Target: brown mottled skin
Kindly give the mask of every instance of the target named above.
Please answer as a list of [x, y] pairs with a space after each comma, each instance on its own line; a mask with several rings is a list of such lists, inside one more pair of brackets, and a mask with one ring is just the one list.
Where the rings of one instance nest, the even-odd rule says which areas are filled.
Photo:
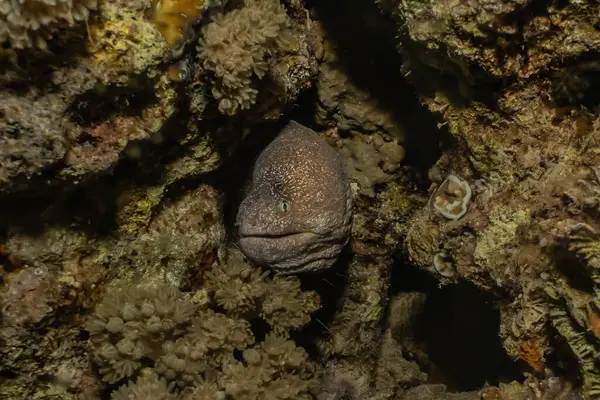
[[292, 120], [260, 155], [254, 167], [251, 189], [240, 205], [236, 221], [240, 238], [239, 247], [246, 256], [258, 265], [267, 266], [281, 274], [291, 274], [326, 269], [334, 263], [343, 247], [347, 244], [351, 228], [352, 198], [348, 178], [341, 159], [337, 152], [313, 131]]

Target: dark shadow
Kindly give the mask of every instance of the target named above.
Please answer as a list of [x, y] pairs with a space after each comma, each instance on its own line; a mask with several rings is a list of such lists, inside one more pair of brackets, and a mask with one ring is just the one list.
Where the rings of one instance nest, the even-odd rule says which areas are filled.
[[[5, 55], [0, 57], [0, 75], [10, 74], [11, 78], [6, 84], [2, 84], [3, 79], [0, 79], [0, 87], [13, 90], [19, 94], [26, 94], [32, 87], [55, 89], [51, 79], [56, 70], [77, 66], [81, 58], [89, 55], [87, 48], [88, 35], [85, 24], [81, 23], [78, 26], [60, 30], [54, 33], [54, 39], [47, 41], [48, 50], [28, 49], [14, 50], [14, 57], [10, 61]], [[3, 43], [3, 51], [10, 52], [8, 43]]]
[[302, 329], [296, 332], [292, 332], [291, 336], [298, 346], [302, 347], [313, 357], [317, 357], [319, 353], [316, 346], [316, 341], [331, 335], [327, 327], [333, 320], [336, 312], [340, 310], [341, 306], [340, 302], [342, 299], [349, 282], [348, 273], [348, 267], [352, 259], [352, 255], [350, 246], [346, 246], [333, 266], [329, 269], [323, 271], [312, 273], [298, 275], [302, 282], [302, 286], [303, 290], [314, 290], [319, 294], [321, 302], [321, 308], [312, 314], [310, 323]]
[[494, 386], [500, 382], [519, 381], [523, 380], [519, 363], [512, 361], [504, 351], [499, 335], [500, 315], [494, 304], [498, 299], [466, 282], [451, 284], [440, 288], [437, 280], [431, 275], [408, 264], [400, 263], [395, 264], [392, 275], [391, 295], [403, 292], [421, 292], [427, 294], [427, 300], [423, 310], [417, 318], [414, 328], [415, 340], [422, 345], [428, 356], [430, 362], [426, 371], [429, 376], [429, 383], [441, 383], [446, 385], [449, 391], [456, 392], [474, 390], [482, 387], [487, 383]]
[[[158, 102], [153, 84], [148, 80], [133, 80], [129, 86], [115, 86], [107, 87], [99, 85], [94, 89], [75, 97], [71, 106], [66, 112], [74, 122], [81, 126], [88, 127], [104, 122], [116, 116], [127, 116], [142, 117], [142, 113], [144, 109]], [[79, 141], [85, 140], [79, 137]]]
[[407, 154], [404, 162], [425, 171], [435, 163], [441, 154], [441, 150], [437, 144], [447, 132], [437, 128], [437, 117], [420, 104], [414, 87], [404, 79], [401, 73], [403, 61], [397, 50], [397, 31], [394, 21], [382, 14], [374, 2], [363, 0], [341, 2], [332, 0], [309, 0], [306, 8], [313, 8], [313, 18], [318, 20], [323, 24], [328, 36], [336, 44], [339, 63], [356, 86], [370, 93], [377, 101], [380, 108], [391, 113], [396, 124], [402, 127], [405, 134], [404, 146]]
[[499, 311], [494, 308], [494, 298], [466, 282], [446, 286], [431, 293], [422, 315], [416, 322], [417, 338], [425, 343], [431, 361], [437, 371], [430, 371], [430, 379], [432, 383], [437, 381], [446, 384], [450, 391], [463, 391], [474, 390], [483, 386], [486, 382], [493, 386], [502, 382], [522, 379], [515, 365], [504, 351], [499, 335], [500, 316]]
[[568, 65], [564, 69], [553, 72], [550, 76], [551, 80], [551, 91], [557, 106], [576, 110], [582, 107], [591, 112], [596, 112], [600, 106], [600, 60], [596, 53], [580, 56], [573, 60], [566, 60], [565, 64]]
[[587, 268], [577, 256], [563, 247], [557, 246], [551, 250], [551, 257], [553, 258], [557, 271], [567, 279], [569, 286], [577, 290], [593, 294], [595, 285]]

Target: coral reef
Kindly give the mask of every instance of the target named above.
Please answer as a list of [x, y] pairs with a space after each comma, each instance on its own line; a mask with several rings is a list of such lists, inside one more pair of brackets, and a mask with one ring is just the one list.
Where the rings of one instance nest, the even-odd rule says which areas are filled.
[[498, 387], [492, 387], [486, 388], [480, 391], [480, 396], [481, 400], [493, 399], [502, 400], [507, 400], [511, 399], [520, 400], [538, 399], [545, 400], [549, 400], [553, 399], [560, 400], [573, 400], [580, 399], [581, 395], [573, 387], [572, 383], [561, 379], [557, 377], [551, 377], [544, 380], [540, 380], [530, 375], [523, 383], [512, 382], [507, 384], [502, 382]]
[[8, 42], [10, 47], [20, 49], [35, 47], [46, 50], [48, 41], [59, 27], [72, 26], [88, 19], [90, 11], [96, 9], [98, 0], [60, 0], [56, 1], [42, 0], [13, 1], [9, 0], [1, 0], [0, 5], [0, 43]]
[[[156, 23], [152, 0], [101, 1], [85, 26], [58, 32], [51, 40], [46, 34], [73, 21], [44, 16], [39, 30], [26, 32], [33, 46], [37, 36], [46, 40], [50, 52], [21, 53], [12, 48], [20, 46], [9, 41], [0, 56], [0, 203], [8, 212], [0, 216], [0, 234], [2, 243], [0, 297], [6, 310], [2, 312], [0, 369], [3, 374], [0, 397], [15, 398], [96, 396], [96, 378], [87, 365], [87, 351], [81, 344], [81, 316], [98, 302], [101, 292], [116, 279], [132, 284], [166, 281], [172, 284], [195, 288], [194, 273], [212, 265], [222, 251], [226, 237], [222, 216], [223, 192], [212, 175], [222, 163], [221, 155], [238, 145], [238, 127], [204, 121], [209, 90], [202, 69], [185, 53], [175, 66], [181, 70], [173, 80], [173, 52]], [[273, 76], [285, 76], [288, 70], [297, 72], [279, 80], [282, 84], [276, 103], [260, 104], [263, 113], [281, 114], [278, 109], [312, 83], [314, 58], [306, 43], [305, 23], [292, 22], [303, 43], [295, 61], [274, 67]], [[299, 290], [299, 284], [284, 280], [275, 297], [260, 302], [255, 312], [276, 325], [282, 319], [278, 332], [305, 324], [309, 319], [290, 297]], [[0, 37], [6, 41], [4, 18], [16, 8], [40, 5], [39, 12], [53, 11], [84, 15], [84, 10], [67, 7], [94, 3], [25, 1], [0, 3]], [[203, 8], [172, 29], [184, 31], [208, 10]], [[186, 4], [182, 2], [167, 2], [160, 10], [164, 14]], [[311, 310], [318, 305], [318, 299], [307, 295], [304, 306]]]
[[310, 315], [319, 308], [319, 296], [314, 292], [301, 290], [299, 278], [292, 276], [286, 277], [276, 276], [271, 280], [267, 280], [268, 272], [262, 272], [260, 268], [251, 267], [243, 261], [240, 253], [234, 252], [230, 256], [227, 268], [215, 268], [208, 275], [204, 290], [211, 294], [217, 305], [224, 308], [228, 314], [240, 318], [252, 319], [258, 317], [262, 318], [279, 335], [286, 336], [290, 330], [297, 329], [307, 324], [310, 320]]
[[[132, 0], [0, 0], [0, 208], [0, 398], [51, 398], [264, 399], [556, 399], [599, 399], [600, 285], [600, 188], [598, 72], [598, 4], [578, 1], [505, 1], [439, 2], [386, 0], [349, 2], [278, 0]], [[246, 147], [282, 116], [324, 127], [323, 137], [341, 153], [351, 179], [355, 207], [350, 249], [327, 274], [295, 278], [269, 275], [228, 251], [230, 209], [242, 184], [229, 179], [236, 167], [257, 156]], [[465, 384], [443, 369], [435, 346], [419, 335], [421, 319], [442, 320], [449, 329], [428, 330], [428, 339], [443, 337], [462, 344], [452, 327], [481, 316], [450, 307], [431, 311], [435, 296], [445, 290], [466, 292], [468, 287], [485, 293], [486, 312], [497, 317], [490, 332], [495, 352], [510, 359], [507, 377], [462, 371], [486, 378]], [[479, 370], [486, 366], [446, 340], [447, 357], [468, 359]], [[433, 288], [425, 293], [407, 285], [426, 279]], [[408, 268], [423, 274], [412, 280]]]
[[[38, 266], [25, 266], [8, 272], [3, 278], [4, 282], [0, 295], [1, 316], [0, 335], [0, 371], [18, 377], [19, 379], [2, 379], [0, 386], [0, 398], [27, 398], [31, 396], [32, 390], [37, 389], [37, 393], [68, 399], [75, 399], [78, 391], [92, 390], [95, 386], [94, 378], [81, 341], [79, 327], [70, 325], [74, 320], [76, 324], [80, 322], [78, 312], [85, 310], [98, 294], [98, 286], [104, 275], [102, 270], [92, 265], [84, 266], [75, 271], [71, 271], [60, 274], [53, 266], [42, 264]], [[46, 378], [43, 382], [38, 378], [42, 376]]]
[[395, 140], [387, 136], [377, 133], [366, 135], [362, 133], [350, 133], [347, 137], [343, 137], [338, 133], [331, 133], [328, 137], [340, 148], [340, 152], [344, 157], [346, 168], [351, 179], [359, 184], [360, 193], [365, 195], [374, 196], [374, 188], [380, 185], [393, 181], [400, 170], [400, 164], [404, 157], [405, 152], [402, 146]]
[[[322, 337], [316, 338], [319, 354], [329, 374], [321, 398], [368, 398], [376, 393], [377, 374], [381, 374], [378, 390], [389, 395], [396, 393], [396, 386], [410, 385], [420, 378], [418, 366], [405, 361], [392, 340], [386, 349], [390, 354], [389, 359], [381, 360], [382, 332], [388, 301], [392, 257], [408, 228], [407, 222], [412, 212], [426, 203], [427, 198], [419, 192], [399, 165], [404, 157], [403, 141], [404, 131], [389, 108], [381, 107], [374, 95], [356, 85], [340, 60], [350, 48], [338, 47], [320, 23], [313, 22], [317, 35], [317, 53], [320, 62], [317, 80], [317, 93], [319, 97], [315, 117], [316, 122], [329, 128], [324, 134], [325, 139], [339, 150], [347, 167], [354, 196], [354, 211], [351, 242], [351, 256], [342, 260], [343, 269], [334, 270], [333, 284], [339, 292], [335, 312]], [[364, 12], [358, 3], [347, 3], [348, 8], [358, 7], [356, 14], [349, 15], [353, 22], [360, 21]], [[354, 27], [347, 32], [360, 32], [360, 38], [364, 32]], [[336, 9], [332, 14], [336, 17], [344, 13]], [[375, 7], [369, 14], [379, 14]]]
[[[3, 161], [0, 167], [0, 187], [5, 187], [11, 184], [16, 177], [31, 177], [59, 162], [63, 159], [67, 151], [64, 141], [60, 114], [53, 109], [52, 99], [47, 99], [40, 101], [35, 105], [25, 99], [11, 96], [6, 93], [0, 93], [0, 111], [3, 117], [0, 123], [0, 129], [2, 133], [0, 140], [0, 156]], [[43, 131], [45, 135], [40, 135], [38, 131]]]
[[[402, 44], [399, 49], [405, 57], [403, 72], [418, 90], [425, 105], [443, 118], [443, 126], [457, 140], [454, 148], [447, 150], [430, 171], [432, 182], [430, 193], [435, 198], [444, 184], [443, 177], [451, 174], [460, 178], [465, 188], [470, 187], [470, 200], [451, 214], [461, 218], [449, 220], [437, 217], [437, 208], [427, 207], [415, 214], [404, 245], [407, 258], [445, 283], [466, 280], [497, 296], [501, 319], [500, 333], [505, 351], [541, 377], [560, 375], [569, 356], [552, 342], [557, 332], [570, 345], [573, 355], [581, 365], [582, 397], [597, 398], [597, 366], [591, 361], [598, 341], [582, 331], [593, 331], [593, 315], [581, 313], [592, 300], [593, 285], [587, 284], [582, 288], [575, 275], [577, 249], [569, 244], [574, 238], [570, 228], [586, 224], [596, 229], [590, 219], [594, 202], [594, 176], [582, 171], [598, 164], [597, 152], [591, 149], [598, 144], [597, 104], [587, 95], [592, 81], [585, 68], [570, 67], [584, 63], [589, 54], [599, 50], [596, 5], [577, 6], [573, 3], [546, 3], [538, 7], [526, 2], [474, 2], [456, 7], [441, 3], [378, 1], [382, 10], [395, 19]], [[568, 83], [560, 70], [578, 71], [574, 80], [586, 84]], [[564, 391], [576, 393], [576, 387]], [[452, 274], [444, 274], [450, 266]]]
[[402, 145], [404, 134], [403, 127], [392, 112], [384, 108], [375, 96], [357, 86], [344, 68], [337, 54], [338, 48], [319, 22], [314, 22], [314, 29], [317, 34], [316, 54], [320, 63], [316, 83], [319, 100], [315, 114], [315, 120], [319, 125], [330, 128], [327, 137], [339, 148], [345, 159], [347, 171], [351, 178], [359, 184], [361, 194], [374, 195], [373, 189], [375, 186], [391, 182], [399, 172], [400, 164], [404, 158], [405, 151]]
[[316, 119], [319, 124], [326, 126], [332, 125], [345, 132], [379, 133], [397, 140], [401, 140], [403, 136], [402, 127], [391, 112], [382, 107], [378, 102], [377, 98], [366, 91], [357, 86], [342, 65], [337, 54], [338, 48], [328, 35], [322, 25], [318, 22], [314, 22], [315, 30], [318, 34], [316, 54], [320, 63], [319, 73], [316, 82], [319, 99], [316, 112]]
[[595, 48], [600, 44], [598, 33], [594, 28], [596, 21], [596, 4], [580, 5], [576, 3], [547, 3], [538, 7], [526, 1], [492, 2], [475, 2], [456, 7], [449, 3], [426, 3], [418, 1], [399, 2], [395, 0], [377, 0], [382, 8], [397, 17], [404, 25], [407, 37], [406, 46], [424, 53], [419, 61], [438, 70], [460, 77], [461, 82], [467, 85], [479, 80], [488, 80], [511, 78], [528, 79], [561, 65], [564, 60], [572, 59]]

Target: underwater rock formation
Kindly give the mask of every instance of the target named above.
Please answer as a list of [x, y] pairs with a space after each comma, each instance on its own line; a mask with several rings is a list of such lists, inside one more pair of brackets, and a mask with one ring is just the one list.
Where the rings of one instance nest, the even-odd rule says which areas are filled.
[[[95, 378], [86, 363], [86, 350], [80, 345], [81, 319], [98, 301], [106, 286], [116, 279], [132, 284], [166, 282], [177, 286], [196, 287], [195, 276], [221, 257], [226, 238], [222, 217], [223, 192], [215, 187], [211, 174], [222, 164], [222, 155], [239, 145], [240, 126], [207, 121], [205, 115], [210, 96], [204, 69], [195, 62], [195, 45], [176, 54], [162, 23], [176, 23], [162, 17], [180, 6], [191, 11], [191, 2], [163, 2], [157, 10], [151, 0], [130, 1], [100, 1], [86, 25], [62, 30], [46, 43], [51, 52], [5, 48], [0, 53], [0, 200], [2, 207], [11, 211], [0, 216], [1, 239], [0, 298], [2, 302], [2, 363], [1, 397], [20, 398], [51, 396], [73, 398], [96, 386]], [[301, 39], [300, 50], [284, 67], [275, 65], [270, 73], [281, 95], [260, 104], [260, 113], [280, 115], [279, 109], [312, 84], [314, 58], [307, 44], [305, 14], [296, 12], [301, 22], [285, 17]], [[304, 295], [301, 307], [289, 298], [300, 292], [299, 284], [284, 279], [269, 301], [257, 302], [255, 312], [274, 325], [279, 335], [309, 322], [304, 310], [314, 310], [316, 298]], [[176, 30], [193, 29], [203, 16], [208, 2], [193, 17], [191, 12]], [[12, 3], [4, 2], [2, 11], [13, 12]], [[199, 37], [197, 31], [184, 41]], [[245, 274], [238, 284], [244, 286]]]
[[314, 22], [314, 29], [318, 36], [316, 42], [316, 55], [320, 64], [316, 84], [319, 100], [315, 114], [315, 120], [319, 125], [330, 128], [328, 135], [344, 156], [347, 171], [351, 178], [358, 183], [361, 194], [373, 195], [375, 186], [391, 182], [399, 172], [401, 162], [404, 158], [405, 151], [402, 145], [404, 133], [402, 127], [393, 113], [382, 106], [373, 95], [355, 85], [336, 54], [338, 48], [319, 22]]
[[[571, 347], [582, 366], [583, 398], [597, 398], [597, 366], [586, 359], [588, 346], [598, 346], [594, 338], [588, 345], [581, 342], [580, 330], [594, 331], [589, 324], [577, 316], [577, 311], [558, 306], [562, 299], [572, 298], [575, 282], [563, 278], [573, 266], [573, 259], [563, 257], [565, 244], [558, 244], [560, 237], [567, 237], [570, 227], [591, 223], [590, 219], [570, 203], [581, 200], [571, 197], [573, 183], [582, 179], [582, 171], [597, 164], [598, 123], [597, 104], [589, 101], [585, 85], [571, 85], [566, 96], [564, 74], [556, 73], [577, 65], [599, 50], [596, 5], [553, 2], [536, 6], [527, 2], [504, 2], [470, 3], [455, 7], [442, 3], [379, 1], [381, 8], [396, 19], [405, 59], [404, 72], [421, 93], [423, 103], [443, 118], [445, 127], [457, 140], [457, 145], [442, 157], [429, 175], [433, 178], [432, 195], [444, 185], [442, 176], [453, 173], [472, 188], [472, 196], [459, 221], [440, 218], [431, 204], [415, 215], [405, 243], [405, 251], [415, 264], [447, 283], [464, 279], [497, 295], [501, 316], [500, 332], [507, 354], [525, 361], [534, 372], [547, 376], [557, 367], [548, 361], [553, 357], [564, 359], [565, 355], [551, 343], [558, 332]], [[439, 270], [439, 254], [456, 272], [448, 276]], [[561, 287], [549, 297], [546, 288]], [[584, 73], [574, 79], [579, 82], [590, 77]]]

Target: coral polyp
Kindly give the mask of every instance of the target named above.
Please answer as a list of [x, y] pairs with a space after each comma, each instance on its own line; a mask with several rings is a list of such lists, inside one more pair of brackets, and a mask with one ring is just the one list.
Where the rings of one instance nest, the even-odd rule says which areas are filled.
[[72, 26], [79, 22], [87, 20], [90, 10], [96, 9], [98, 0], [28, 0], [24, 1], [0, 0], [0, 43], [8, 42], [11, 47], [20, 49], [34, 47], [46, 49], [48, 40], [56, 30], [64, 26]]

